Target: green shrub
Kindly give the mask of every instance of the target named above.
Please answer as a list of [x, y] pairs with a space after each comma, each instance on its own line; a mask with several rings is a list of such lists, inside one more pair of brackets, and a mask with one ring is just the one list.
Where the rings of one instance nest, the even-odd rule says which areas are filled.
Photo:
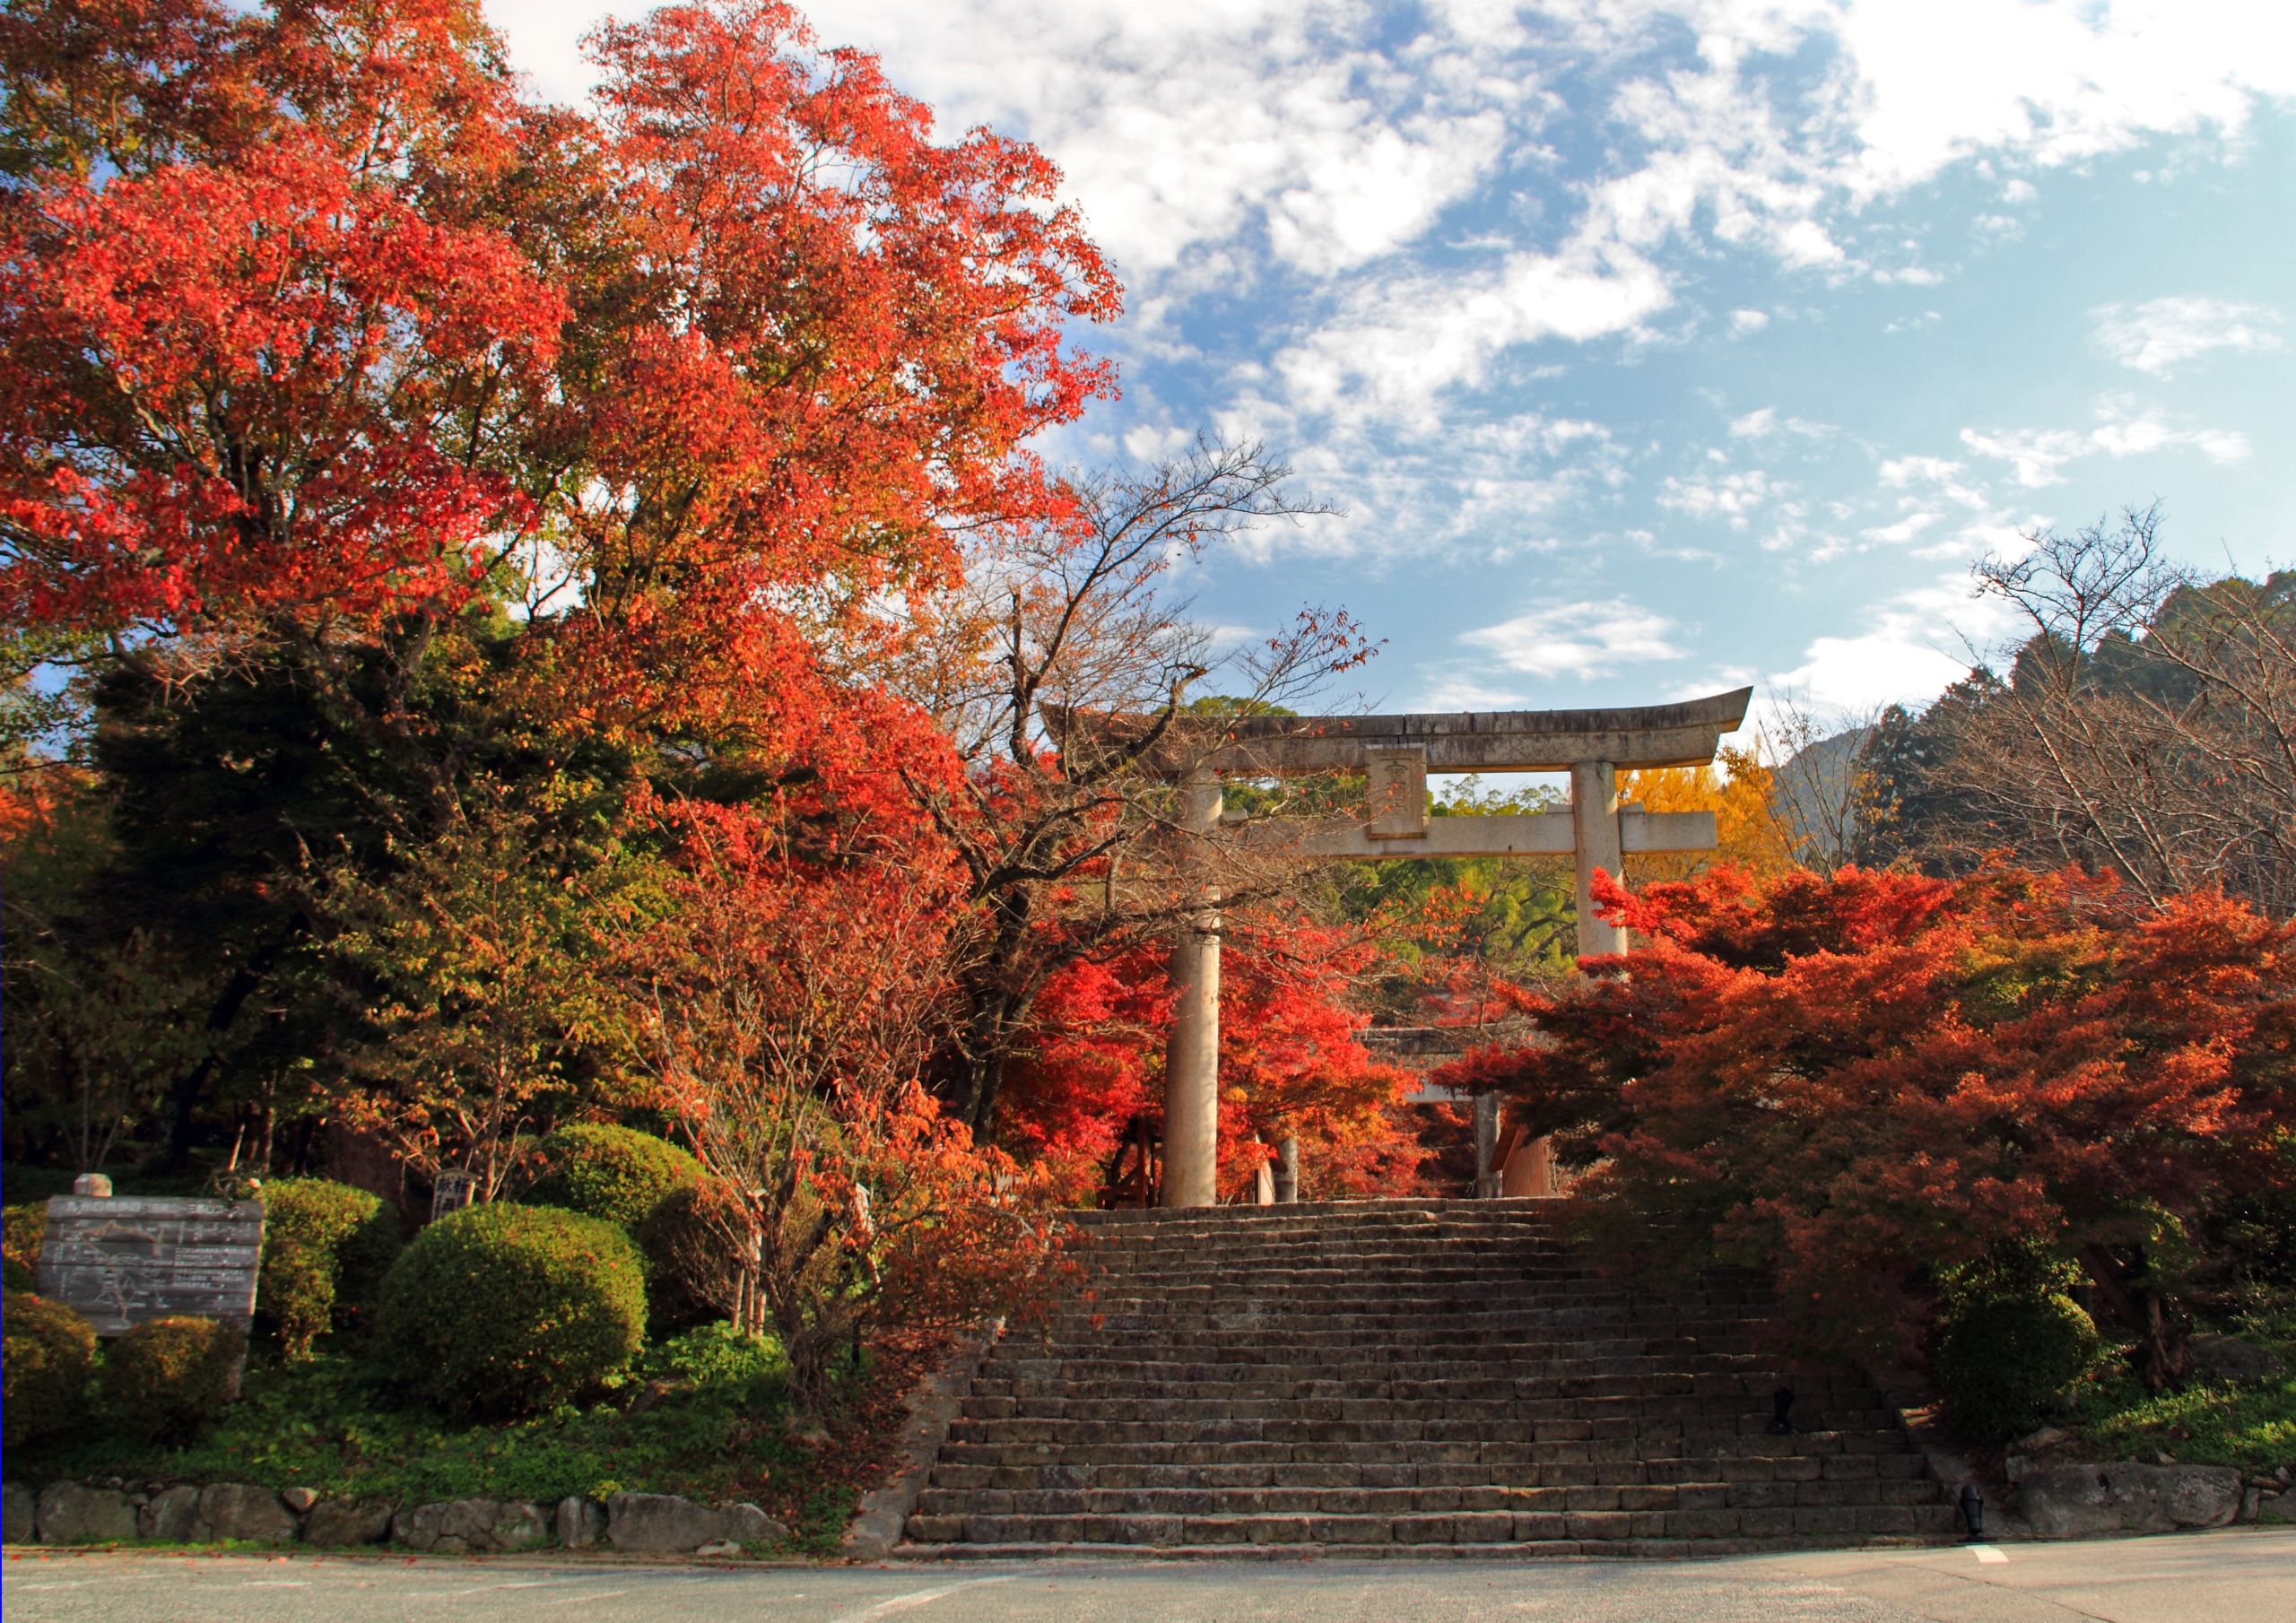
[[2043, 1420], [2054, 1399], [2087, 1369], [2097, 1351], [2097, 1331], [2088, 1314], [2062, 1293], [1993, 1298], [1973, 1301], [1945, 1325], [1934, 1364], [1938, 1382], [1959, 1428], [1975, 1442], [2004, 1442], [2032, 1429]]
[[287, 1177], [273, 1181], [259, 1189], [267, 1213], [257, 1301], [290, 1359], [309, 1357], [313, 1343], [352, 1307], [371, 1303], [400, 1241], [394, 1218], [376, 1195], [352, 1186], [320, 1178]]
[[118, 1429], [170, 1445], [195, 1439], [219, 1411], [237, 1399], [247, 1351], [247, 1340], [237, 1329], [213, 1319], [178, 1315], [132, 1325], [107, 1351], [99, 1382], [110, 1422]]
[[4, 1290], [11, 1292], [30, 1293], [38, 1290], [37, 1273], [39, 1256], [44, 1239], [46, 1206], [44, 1202], [9, 1205], [0, 1211], [0, 1271], [4, 1273]]
[[723, 1320], [737, 1277], [730, 1232], [739, 1225], [738, 1203], [719, 1182], [706, 1180], [672, 1191], [637, 1227], [634, 1235], [644, 1256], [652, 1312], [648, 1328], [657, 1339]]
[[4, 1432], [4, 1445], [10, 1448], [69, 1429], [83, 1412], [95, 1353], [95, 1335], [87, 1321], [68, 1306], [31, 1294], [9, 1290], [0, 1300], [0, 1432]]
[[562, 1208], [635, 1229], [673, 1190], [698, 1184], [703, 1176], [699, 1163], [689, 1153], [657, 1137], [619, 1126], [578, 1123], [558, 1129], [543, 1139], [534, 1150], [533, 1174], [521, 1197], [528, 1203]]
[[623, 1367], [642, 1343], [647, 1306], [641, 1259], [628, 1234], [611, 1223], [552, 1208], [500, 1203], [450, 1212], [410, 1243], [385, 1280], [378, 1324], [399, 1380], [443, 1410], [467, 1415], [502, 1415], [544, 1411], [587, 1392]]

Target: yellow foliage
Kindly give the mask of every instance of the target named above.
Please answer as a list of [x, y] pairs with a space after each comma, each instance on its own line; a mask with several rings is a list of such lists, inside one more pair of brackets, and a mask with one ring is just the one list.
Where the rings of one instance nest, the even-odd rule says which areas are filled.
[[1637, 803], [1651, 812], [1709, 811], [1716, 817], [1718, 849], [1709, 856], [1691, 854], [1639, 855], [1629, 860], [1629, 879], [1635, 883], [1689, 878], [1712, 862], [1728, 863], [1761, 877], [1781, 873], [1797, 867], [1773, 775], [1751, 751], [1724, 749], [1719, 759], [1723, 772], [1712, 766], [1637, 770], [1620, 774], [1617, 791], [1622, 803]]

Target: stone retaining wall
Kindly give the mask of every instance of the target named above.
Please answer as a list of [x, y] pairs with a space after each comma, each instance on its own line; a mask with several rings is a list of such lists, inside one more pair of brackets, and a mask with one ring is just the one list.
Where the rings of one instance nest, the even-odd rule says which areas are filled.
[[731, 1555], [788, 1540], [790, 1530], [750, 1504], [708, 1507], [674, 1496], [619, 1492], [602, 1503], [572, 1496], [554, 1505], [479, 1497], [399, 1506], [375, 1497], [328, 1499], [303, 1488], [280, 1493], [247, 1484], [171, 1485], [114, 1481], [60, 1482], [38, 1489], [13, 1482], [1, 1488], [6, 1543], [88, 1544], [140, 1540], [177, 1543], [239, 1542], [342, 1548], [390, 1544], [426, 1553], [502, 1553], [544, 1549], [607, 1549], [622, 1555]]

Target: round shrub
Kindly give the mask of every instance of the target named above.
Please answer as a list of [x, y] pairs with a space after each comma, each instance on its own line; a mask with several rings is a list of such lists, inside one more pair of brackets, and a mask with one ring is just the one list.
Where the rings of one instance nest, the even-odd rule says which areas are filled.
[[4, 1289], [8, 1292], [36, 1292], [38, 1261], [44, 1239], [46, 1207], [44, 1202], [10, 1205], [0, 1211], [0, 1272], [4, 1272]]
[[559, 1207], [633, 1228], [672, 1191], [700, 1182], [701, 1167], [691, 1154], [657, 1137], [623, 1127], [594, 1124], [577, 1124], [560, 1128], [544, 1138], [534, 1150], [535, 1173], [522, 1196], [530, 1204]]
[[95, 1334], [86, 1320], [66, 1306], [30, 1294], [10, 1290], [0, 1300], [0, 1419], [6, 1448], [68, 1430], [83, 1415], [95, 1354]]
[[308, 1357], [314, 1341], [353, 1306], [370, 1303], [400, 1240], [394, 1218], [373, 1193], [326, 1179], [291, 1177], [272, 1181], [258, 1191], [267, 1213], [257, 1301], [290, 1359]]
[[237, 1329], [213, 1319], [174, 1315], [133, 1325], [112, 1343], [104, 1358], [100, 1382], [104, 1404], [115, 1427], [165, 1443], [184, 1443], [195, 1438], [221, 1410], [237, 1399], [247, 1351], [246, 1339]]
[[641, 1259], [628, 1234], [611, 1223], [552, 1208], [500, 1203], [463, 1209], [443, 1217], [410, 1243], [385, 1280], [378, 1324], [400, 1380], [448, 1413], [485, 1416], [542, 1412], [589, 1391], [628, 1362], [642, 1343], [647, 1306]]
[[2031, 1430], [2042, 1422], [2054, 1398], [2086, 1370], [2097, 1350], [2098, 1334], [2090, 1315], [2066, 1295], [2055, 1293], [2034, 1297], [1996, 1298], [1973, 1303], [1946, 1324], [1935, 1363], [1938, 1383], [1961, 1428], [1975, 1442], [2003, 1442]]
[[727, 1318], [740, 1276], [733, 1237], [743, 1227], [740, 1202], [722, 1183], [707, 1179], [673, 1191], [637, 1227], [634, 1235], [644, 1256], [652, 1311], [649, 1326], [657, 1340]]

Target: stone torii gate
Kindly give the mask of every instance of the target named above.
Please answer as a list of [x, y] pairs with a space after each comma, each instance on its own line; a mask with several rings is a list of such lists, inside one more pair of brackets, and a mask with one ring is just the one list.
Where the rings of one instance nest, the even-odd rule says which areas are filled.
[[[1748, 688], [1683, 703], [1622, 708], [1352, 716], [1223, 718], [1218, 736], [1171, 771], [1180, 784], [1180, 829], [1206, 841], [1219, 835], [1223, 806], [1221, 777], [1266, 777], [1341, 772], [1365, 776], [1368, 804], [1361, 818], [1267, 820], [1238, 831], [1250, 847], [1309, 861], [1571, 855], [1577, 875], [1577, 947], [1580, 957], [1625, 952], [1626, 931], [1596, 917], [1590, 886], [1597, 868], [1619, 875], [1624, 855], [1711, 851], [1718, 842], [1711, 812], [1651, 813], [1617, 801], [1618, 770], [1700, 766], [1715, 759], [1721, 736], [1742, 725], [1752, 691]], [[1163, 1206], [1189, 1207], [1216, 1204], [1221, 916], [1218, 890], [1205, 883], [1202, 907], [1174, 939], [1170, 976], [1176, 1000], [1167, 1053]], [[1428, 771], [1460, 773], [1569, 771], [1572, 789], [1568, 811], [1514, 815], [1427, 816], [1425, 786]], [[1147, 717], [1089, 716], [1068, 710], [1055, 716], [1058, 732], [1076, 724], [1109, 733], [1135, 733]]]

